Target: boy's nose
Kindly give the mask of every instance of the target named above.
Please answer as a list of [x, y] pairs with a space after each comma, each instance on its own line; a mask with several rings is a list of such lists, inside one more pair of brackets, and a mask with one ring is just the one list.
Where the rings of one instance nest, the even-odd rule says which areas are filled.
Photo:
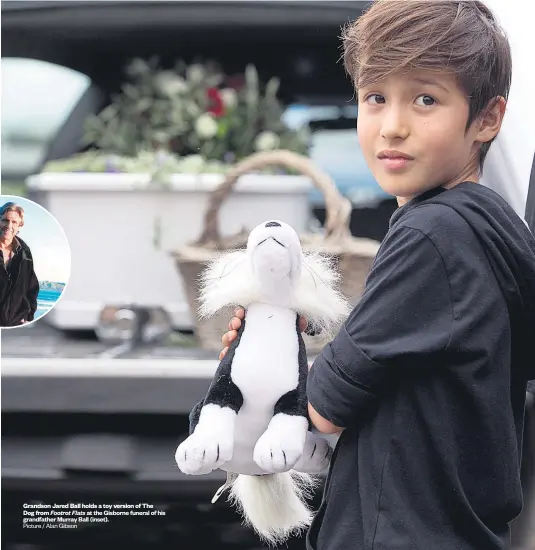
[[407, 122], [400, 108], [391, 107], [389, 110], [385, 110], [382, 121], [381, 130], [381, 136], [387, 140], [404, 139], [408, 137], [409, 131]]

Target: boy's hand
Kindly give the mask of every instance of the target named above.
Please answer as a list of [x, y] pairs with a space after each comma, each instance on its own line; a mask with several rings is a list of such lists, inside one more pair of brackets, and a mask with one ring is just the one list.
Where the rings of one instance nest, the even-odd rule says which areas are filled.
[[[229, 323], [229, 331], [225, 333], [222, 337], [222, 342], [224, 346], [219, 355], [219, 360], [222, 360], [228, 351], [230, 344], [237, 338], [238, 330], [241, 326], [241, 322], [244, 318], [245, 312], [243, 308], [237, 308], [234, 313], [235, 317], [232, 317]], [[307, 327], [307, 322], [305, 318], [299, 316], [299, 328], [301, 332], [305, 331]]]

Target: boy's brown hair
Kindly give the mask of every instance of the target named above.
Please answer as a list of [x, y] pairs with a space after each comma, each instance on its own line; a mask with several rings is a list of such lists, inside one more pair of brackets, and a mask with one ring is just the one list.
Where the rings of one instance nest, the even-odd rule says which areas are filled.
[[[393, 73], [402, 70], [427, 70], [454, 73], [467, 96], [470, 108], [467, 129], [478, 116], [484, 112], [492, 100], [500, 96], [507, 99], [511, 82], [512, 62], [509, 42], [489, 8], [479, 0], [375, 0], [358, 20], [345, 27], [343, 34], [343, 58], [346, 71], [351, 77], [357, 89], [372, 84]], [[482, 145], [479, 160], [481, 169], [492, 140]]]

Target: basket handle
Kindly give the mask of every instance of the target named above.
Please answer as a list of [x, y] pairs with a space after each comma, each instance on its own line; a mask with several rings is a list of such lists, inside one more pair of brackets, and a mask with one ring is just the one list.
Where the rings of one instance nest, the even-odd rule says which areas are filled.
[[342, 196], [337, 189], [331, 177], [319, 169], [308, 157], [286, 150], [275, 150], [255, 153], [237, 163], [226, 175], [222, 183], [211, 192], [208, 206], [205, 212], [203, 232], [200, 238], [195, 244], [199, 246], [219, 246], [221, 239], [218, 227], [218, 216], [221, 205], [231, 192], [238, 179], [245, 174], [268, 166], [279, 165], [295, 170], [310, 178], [315, 186], [323, 193], [326, 205], [325, 240], [340, 242], [352, 236], [349, 227], [349, 221], [352, 208], [350, 201]]

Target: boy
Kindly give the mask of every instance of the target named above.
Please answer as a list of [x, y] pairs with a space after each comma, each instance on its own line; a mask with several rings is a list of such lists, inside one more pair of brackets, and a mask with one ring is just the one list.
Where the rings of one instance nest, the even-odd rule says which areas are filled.
[[[529, 355], [530, 339], [535, 337], [535, 240], [522, 220], [498, 194], [477, 184], [488, 148], [500, 130], [511, 79], [510, 46], [490, 11], [479, 1], [441, 0], [379, 0], [344, 32], [344, 62], [359, 95], [358, 138], [367, 162], [381, 188], [398, 198], [398, 206], [370, 273], [363, 296], [332, 343], [326, 346], [311, 368], [307, 387], [311, 420], [322, 433], [341, 432], [324, 491], [324, 499], [306, 538], [309, 550], [498, 550], [509, 546], [509, 524], [521, 511], [520, 461], [527, 380], [535, 377], [535, 359]], [[228, 347], [244, 313], [240, 311], [222, 340]]]

